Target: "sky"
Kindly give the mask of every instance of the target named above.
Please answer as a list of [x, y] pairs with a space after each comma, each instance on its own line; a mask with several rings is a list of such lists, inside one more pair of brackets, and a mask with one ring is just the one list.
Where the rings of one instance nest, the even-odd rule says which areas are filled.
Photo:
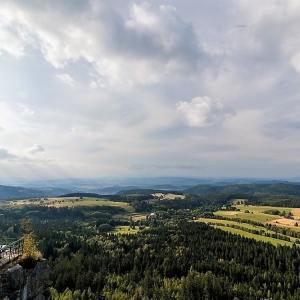
[[153, 0], [149, 1], [105, 0], [30, 0], [1, 0], [0, 5], [0, 179], [15, 178], [96, 178], [112, 176], [138, 177], [149, 176], [230, 177], [285, 178], [300, 176], [300, 2], [296, 0], [188, 0]]

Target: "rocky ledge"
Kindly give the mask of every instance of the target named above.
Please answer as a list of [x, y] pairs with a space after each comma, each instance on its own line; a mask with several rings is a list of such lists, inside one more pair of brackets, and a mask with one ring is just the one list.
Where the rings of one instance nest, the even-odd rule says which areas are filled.
[[8, 269], [3, 273], [1, 275], [0, 295], [0, 299], [7, 300], [50, 300], [51, 298], [50, 294], [49, 271], [49, 267], [46, 260], [37, 261], [30, 269], [28, 266], [22, 266], [18, 264]]

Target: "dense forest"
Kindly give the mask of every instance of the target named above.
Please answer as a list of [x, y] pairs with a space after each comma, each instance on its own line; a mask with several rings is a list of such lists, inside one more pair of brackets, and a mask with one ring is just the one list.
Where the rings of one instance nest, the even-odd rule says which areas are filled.
[[[105, 235], [96, 237], [90, 237], [58, 235], [51, 239], [52, 231], [43, 232], [44, 239], [43, 247], [48, 247], [47, 251], [52, 268], [52, 278], [54, 286], [58, 293], [66, 293], [70, 290], [77, 294], [85, 292], [89, 294], [91, 299], [97, 299], [101, 296], [105, 299], [244, 299], [272, 299], [295, 299], [300, 298], [300, 292], [298, 288], [300, 284], [299, 267], [300, 250], [298, 248], [278, 247], [233, 235], [210, 227], [202, 223], [181, 222], [176, 225], [159, 226], [142, 232], [137, 235]], [[64, 240], [59, 252], [53, 252], [54, 246], [60, 239]]]
[[[198, 215], [213, 216], [214, 211], [229, 203], [231, 196], [219, 193], [201, 196], [187, 194], [185, 200], [166, 200], [154, 201], [150, 195], [131, 195], [122, 193], [107, 200], [107, 205], [64, 207], [47, 206], [41, 201], [19, 206], [3, 206], [0, 210], [0, 233], [2, 237], [13, 238], [21, 235], [20, 222], [22, 218], [30, 219], [34, 228], [39, 249], [48, 260], [51, 269], [52, 295], [54, 300], [65, 299], [104, 299], [111, 300], [132, 299], [139, 300], [162, 299], [170, 300], [174, 299], [300, 299], [300, 249], [295, 243], [293, 247], [281, 246], [274, 246], [266, 242], [261, 242], [217, 229], [203, 223], [193, 221]], [[117, 216], [124, 214], [124, 208], [108, 205], [117, 199], [134, 208], [135, 212], [143, 211], [149, 215], [135, 223], [131, 218], [121, 218]], [[127, 230], [125, 234], [112, 233], [114, 228], [119, 225], [126, 226]], [[136, 225], [139, 229], [134, 235], [131, 229]], [[157, 218], [148, 217], [154, 210]]]

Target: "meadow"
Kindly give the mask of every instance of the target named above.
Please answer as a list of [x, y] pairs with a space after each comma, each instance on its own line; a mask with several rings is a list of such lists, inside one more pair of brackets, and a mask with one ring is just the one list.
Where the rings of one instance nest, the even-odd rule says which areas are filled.
[[82, 198], [76, 197], [66, 197], [60, 198], [57, 197], [55, 198], [30, 199], [24, 199], [12, 202], [9, 204], [22, 205], [33, 205], [31, 204], [37, 205], [37, 204], [49, 206], [53, 206], [58, 208], [61, 207], [67, 207], [90, 206], [104, 206], [119, 207], [124, 209], [130, 213], [135, 211], [128, 203], [115, 201], [111, 201], [107, 199], [103, 198], [99, 198], [83, 197]]
[[[217, 228], [246, 237], [255, 239], [261, 241], [269, 242], [275, 245], [286, 245], [291, 246], [295, 243], [299, 242], [296, 237], [290, 236], [294, 233], [296, 234], [300, 233], [300, 226], [298, 226], [298, 221], [300, 225], [300, 209], [298, 208], [275, 207], [265, 206], [253, 206], [241, 204], [235, 206], [237, 210], [226, 210], [225, 207], [213, 214], [217, 217], [224, 217], [226, 220], [215, 218], [200, 218], [196, 221], [207, 223]], [[265, 211], [269, 211], [271, 210], [278, 211], [282, 214], [292, 213], [292, 219], [277, 215], [266, 214]], [[269, 234], [275, 234], [274, 228], [280, 232], [279, 237], [290, 239], [290, 241], [283, 240], [267, 236]], [[269, 224], [273, 226], [272, 230], [266, 225]], [[262, 224], [262, 225], [255, 224], [256, 221]], [[238, 228], [231, 228], [233, 227], [240, 227]], [[287, 234], [288, 231], [291, 234]]]
[[[81, 197], [54, 197], [52, 198], [34, 198], [17, 200], [6, 202], [6, 205], [12, 207], [19, 208], [32, 205], [45, 206], [58, 208], [69, 207], [67, 208], [78, 207], [76, 208], [85, 207], [97, 207], [101, 206], [105, 207], [120, 208], [124, 210], [119, 212], [112, 215], [112, 219], [131, 220], [136, 222], [140, 220], [145, 220], [148, 213], [144, 212], [135, 212], [135, 210], [128, 202], [113, 201], [103, 198]], [[122, 226], [118, 228], [122, 233], [128, 233], [128, 226], [126, 226], [126, 232]], [[136, 233], [133, 229], [131, 233]]]
[[220, 210], [214, 213], [216, 215], [225, 217], [230, 218], [237, 218], [250, 220], [263, 223], [270, 222], [268, 223], [273, 223], [277, 220], [280, 223], [282, 223], [282, 226], [286, 226], [285, 221], [286, 219], [278, 215], [272, 215], [263, 213], [264, 211], [271, 210], [277, 210], [281, 212], [289, 212], [293, 213], [295, 220], [298, 219], [300, 220], [300, 214], [299, 216], [300, 209], [296, 209], [283, 207], [258, 206], [236, 205], [234, 206], [238, 209], [235, 211]]
[[276, 239], [269, 237], [252, 234], [244, 231], [233, 228], [220, 226], [214, 226], [215, 228], [219, 228], [222, 230], [229, 232], [233, 234], [238, 234], [245, 237], [250, 238], [252, 238], [258, 241], [269, 242], [275, 246], [281, 245], [282, 246], [293, 246], [294, 243], [277, 239]]
[[205, 218], [200, 218], [195, 221], [198, 222], [203, 222], [208, 224], [215, 228], [218, 228], [222, 230], [243, 236], [248, 238], [252, 238], [259, 241], [269, 242], [275, 246], [280, 245], [284, 245], [291, 246], [296, 242], [296, 238], [290, 237], [291, 242], [270, 237], [263, 235], [254, 234], [240, 229], [230, 227], [228, 226], [234, 225], [238, 225], [238, 226], [243, 228], [244, 229], [252, 230], [256, 230], [268, 232], [266, 228], [262, 226], [257, 226], [246, 223], [241, 223], [236, 221], [224, 220]]
[[[129, 226], [115, 226], [115, 229], [110, 233], [117, 234], [136, 234], [141, 231], [143, 231], [137, 226], [134, 227], [136, 228], [129, 228]], [[147, 228], [149, 227], [144, 227]]]

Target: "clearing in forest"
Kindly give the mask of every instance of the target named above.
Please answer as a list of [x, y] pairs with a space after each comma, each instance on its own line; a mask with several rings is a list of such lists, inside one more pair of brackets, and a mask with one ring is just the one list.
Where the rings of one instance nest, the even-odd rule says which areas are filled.
[[[295, 209], [284, 207], [279, 207], [263, 206], [241, 205], [235, 205], [236, 209], [239, 209], [234, 211], [220, 210], [214, 213], [216, 215], [232, 218], [237, 218], [246, 219], [259, 222], [264, 223], [268, 222], [269, 223], [275, 220], [280, 219], [284, 219], [284, 217], [280, 217], [279, 215], [273, 215], [264, 213], [264, 211], [273, 210], [277, 210], [281, 212], [285, 211], [287, 213], [291, 212]], [[300, 212], [300, 208], [299, 211], [297, 212]]]
[[168, 193], [168, 194], [165, 195], [163, 199], [173, 200], [178, 199], [185, 199], [185, 195], [180, 195]]
[[[203, 222], [208, 224], [216, 228], [232, 233], [239, 234], [244, 237], [253, 238], [259, 241], [269, 242], [276, 246], [279, 245], [283, 245], [292, 246], [296, 242], [296, 238], [290, 237], [290, 242], [283, 240], [270, 237], [264, 235], [267, 233], [275, 233], [265, 228], [267, 227], [252, 225], [252, 224], [236, 222], [237, 221], [224, 220], [205, 218], [200, 218], [195, 222]], [[253, 230], [261, 232], [262, 234], [258, 234], [247, 232]], [[240, 228], [232, 228], [234, 225]]]

